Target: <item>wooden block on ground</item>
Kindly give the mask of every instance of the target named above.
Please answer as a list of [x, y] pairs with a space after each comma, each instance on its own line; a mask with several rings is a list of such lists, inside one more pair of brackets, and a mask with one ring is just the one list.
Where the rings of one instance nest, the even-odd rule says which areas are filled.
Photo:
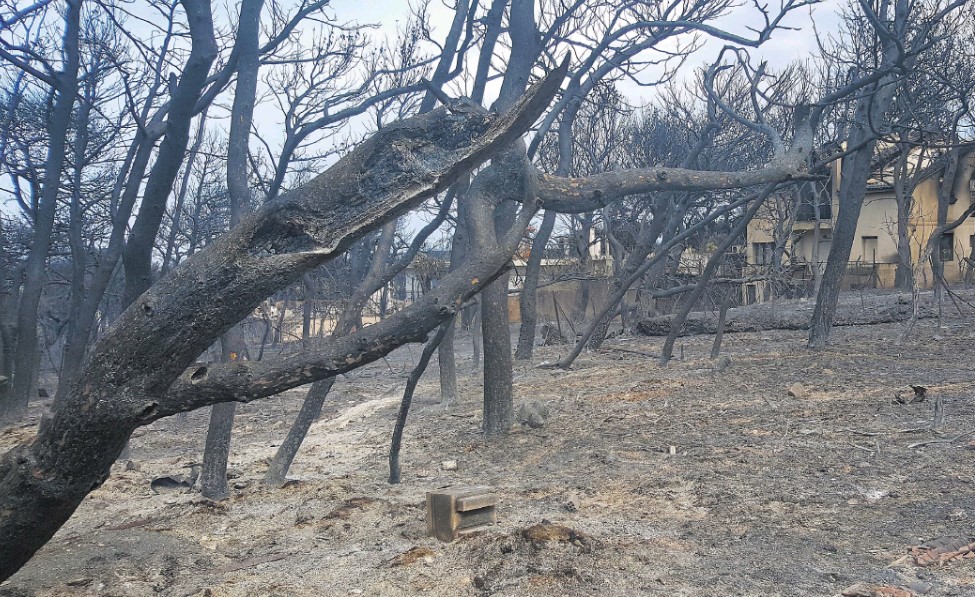
[[457, 486], [426, 493], [428, 534], [446, 542], [454, 541], [461, 530], [468, 531], [475, 528], [496, 523], [497, 519], [497, 496], [490, 487]]

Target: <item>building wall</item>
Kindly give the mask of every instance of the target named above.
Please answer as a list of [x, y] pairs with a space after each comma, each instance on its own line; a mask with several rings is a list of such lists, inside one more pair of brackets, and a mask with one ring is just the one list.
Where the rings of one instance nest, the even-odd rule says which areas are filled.
[[[850, 271], [854, 279], [870, 269], [871, 283], [877, 287], [893, 287], [897, 261], [897, 207], [893, 190], [868, 191], [863, 205], [850, 258]], [[933, 285], [930, 264], [923, 254], [928, 241], [937, 224], [937, 213], [939, 176], [935, 174], [921, 182], [916, 188], [910, 226], [912, 255], [919, 281], [924, 288]], [[975, 255], [975, 218], [969, 218], [952, 232], [951, 250], [945, 256], [945, 277], [949, 284], [964, 282], [970, 274], [965, 259]], [[760, 265], [773, 240], [772, 232], [774, 224], [769, 215], [770, 211], [763, 210], [747, 227], [747, 254], [749, 264]], [[814, 266], [814, 248], [816, 244], [815, 222], [797, 221], [794, 226], [788, 252], [793, 255], [792, 264], [806, 263], [810, 272]], [[963, 214], [972, 201], [971, 183], [967, 179], [954, 190], [955, 202], [949, 206], [948, 216], [949, 223]], [[832, 239], [832, 221], [820, 221], [819, 243], [820, 249], [818, 257], [820, 271], [827, 259]], [[832, 214], [837, 214], [839, 209], [837, 181], [832, 190]], [[967, 169], [965, 179], [975, 167], [975, 155], [962, 167]], [[758, 288], [750, 292], [760, 301], [768, 289]], [[839, 166], [837, 162], [832, 180], [839, 181]], [[856, 286], [857, 280], [850, 280], [845, 287]]]

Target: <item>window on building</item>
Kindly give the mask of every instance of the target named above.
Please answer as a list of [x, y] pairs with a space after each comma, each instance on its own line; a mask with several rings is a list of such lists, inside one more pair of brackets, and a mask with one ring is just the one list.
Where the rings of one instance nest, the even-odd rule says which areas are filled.
[[940, 257], [941, 261], [946, 262], [955, 261], [954, 250], [954, 233], [943, 233], [940, 240]]
[[878, 236], [862, 236], [862, 250], [863, 260], [870, 263], [877, 263], [878, 240]]
[[774, 248], [774, 243], [770, 242], [765, 242], [761, 243], [753, 243], [755, 265], [771, 265]]

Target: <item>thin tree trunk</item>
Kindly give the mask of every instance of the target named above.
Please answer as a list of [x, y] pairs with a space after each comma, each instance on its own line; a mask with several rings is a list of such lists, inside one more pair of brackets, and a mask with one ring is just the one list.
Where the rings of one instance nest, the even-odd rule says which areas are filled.
[[[208, 499], [219, 500], [227, 498], [230, 494], [227, 477], [227, 471], [236, 407], [236, 402], [215, 404], [211, 409], [205, 444], [200, 482], [202, 495]], [[236, 326], [220, 337], [223, 362], [231, 362], [246, 358], [246, 348], [240, 326]]]
[[769, 184], [762, 192], [718, 246], [709, 259], [694, 290], [686, 298], [678, 314], [674, 319], [669, 333], [661, 350], [661, 355], [659, 361], [661, 365], [666, 365], [672, 356], [674, 345], [688, 315], [703, 295], [711, 279], [717, 270], [725, 254], [745, 231], [748, 224], [762, 206], [764, 202], [777, 186], [776, 184]]
[[[438, 358], [441, 398], [441, 405], [444, 410], [448, 409], [456, 403], [458, 396], [456, 366], [456, 356], [453, 343], [456, 326], [458, 317], [454, 317], [444, 332], [444, 337], [438, 345]], [[443, 343], [449, 337], [450, 345], [445, 347]]]
[[278, 448], [265, 475], [263, 483], [271, 487], [281, 487], [287, 480], [287, 475], [294, 460], [311, 426], [319, 417], [326, 399], [336, 379], [332, 377], [312, 384], [292, 425], [285, 439]]
[[[841, 283], [850, 257], [868, 180], [871, 173], [871, 164], [879, 133], [885, 126], [888, 111], [892, 103], [896, 89], [894, 74], [886, 74], [877, 82], [862, 90], [854, 112], [854, 125], [847, 141], [849, 146], [857, 149], [843, 158], [839, 195], [839, 209], [835, 221], [831, 248], [826, 267], [821, 279], [811, 323], [808, 344], [808, 348], [821, 348], [827, 344], [840, 292]], [[893, 68], [894, 63], [902, 58], [900, 54], [900, 44], [888, 34], [882, 41], [882, 56], [878, 69]], [[907, 8], [907, 2], [897, 2], [894, 11], [896, 23], [898, 18], [903, 22]]]
[[18, 307], [16, 347], [13, 382], [6, 403], [0, 404], [0, 420], [17, 420], [26, 413], [35, 371], [35, 356], [38, 350], [37, 313], [45, 279], [46, 264], [52, 238], [61, 176], [66, 154], [66, 145], [78, 83], [81, 0], [66, 0], [65, 29], [63, 40], [63, 70], [57, 77], [56, 97], [48, 122], [48, 152], [46, 157], [43, 185], [34, 218], [31, 248], [26, 261], [24, 282]]
[[425, 345], [418, 362], [409, 376], [394, 428], [389, 455], [389, 484], [396, 484], [400, 482], [401, 470], [399, 457], [403, 433], [416, 387], [421, 377], [425, 371], [433, 354], [447, 333], [449, 327], [453, 325], [453, 321], [441, 326], [433, 338]]
[[495, 436], [507, 434], [513, 422], [514, 415], [512, 389], [512, 360], [507, 298], [508, 275], [503, 275], [481, 293], [482, 318], [481, 325], [483, 341], [484, 364], [483, 385], [483, 429], [488, 436]]
[[522, 292], [519, 300], [521, 321], [515, 358], [519, 360], [531, 360], [533, 351], [538, 318], [537, 301], [537, 290], [545, 248], [551, 236], [556, 222], [557, 214], [551, 211], [546, 211], [539, 229], [534, 238], [526, 267]]
[[[438, 358], [441, 393], [441, 404], [446, 408], [455, 403], [458, 397], [455, 340], [458, 319], [463, 323], [465, 310], [462, 310], [460, 315], [454, 318], [452, 325], [446, 330], [445, 335], [438, 347]], [[457, 220], [451, 244], [449, 271], [453, 271], [461, 266], [469, 250], [470, 235], [467, 229], [467, 218], [463, 201], [457, 201]]]
[[[505, 272], [482, 292], [481, 315], [484, 357], [484, 396], [483, 423], [485, 434], [489, 436], [507, 435], [513, 422], [512, 351], [508, 307], [509, 272]], [[511, 53], [498, 98], [493, 108], [502, 114], [511, 109], [527, 87], [532, 69], [542, 49], [536, 21], [534, 0], [511, 0], [508, 34], [511, 40]], [[517, 205], [512, 202], [488, 200], [482, 187], [474, 194], [479, 194], [469, 211], [472, 242], [479, 252], [488, 252], [496, 249], [501, 231], [509, 231], [514, 223]], [[522, 143], [517, 151], [503, 153], [491, 163], [495, 176], [503, 176], [520, 200], [533, 193], [534, 180], [511, 180], [512, 174], [521, 177], [528, 162]], [[526, 204], [523, 208], [524, 212], [533, 214], [537, 207]], [[504, 4], [496, 0], [495, 4]]]
[[898, 260], [895, 272], [895, 288], [902, 290], [911, 290], [913, 283], [913, 259], [911, 243], [910, 224], [913, 199], [911, 186], [907, 179], [908, 159], [911, 152], [910, 148], [904, 147], [895, 167], [895, 177], [894, 186], [897, 209], [897, 248]]
[[210, 69], [218, 54], [214, 33], [212, 13], [210, 3], [203, 0], [181, 0], [186, 12], [192, 44], [191, 51], [172, 96], [166, 121], [166, 131], [147, 181], [141, 205], [123, 254], [125, 274], [124, 304], [128, 305], [148, 289], [152, 281], [151, 254], [173, 184], [186, 157], [190, 128], [196, 105], [203, 91]]
[[[227, 163], [227, 182], [230, 201], [230, 229], [235, 228], [243, 216], [251, 211], [248, 166], [248, 143], [253, 116], [258, 72], [260, 67], [259, 50], [260, 16], [264, 0], [244, 0], [241, 5], [235, 49], [239, 52], [238, 73], [231, 115]], [[211, 410], [201, 473], [201, 493], [207, 498], [217, 500], [230, 496], [227, 480], [227, 471], [236, 407], [235, 402], [214, 405]], [[221, 336], [222, 357], [225, 362], [243, 359], [248, 354], [243, 329], [238, 325]]]
[[[83, 236], [82, 205], [81, 207], [84, 162], [88, 151], [88, 125], [93, 98], [93, 91], [90, 84], [85, 86], [85, 99], [76, 111], [77, 131], [74, 143], [74, 160], [72, 176], [72, 193], [69, 214], [68, 234], [72, 266], [71, 293], [68, 319], [65, 336], [65, 348], [73, 342], [87, 342], [88, 338], [78, 338], [79, 325], [84, 305], [88, 259]], [[81, 362], [68, 363], [65, 358], [69, 352], [63, 348], [59, 383], [69, 383]]]
[[727, 315], [731, 302], [730, 294], [727, 291], [722, 298], [717, 325], [716, 332], [710, 355], [711, 359], [716, 359], [720, 353], [723, 337], [725, 330]]

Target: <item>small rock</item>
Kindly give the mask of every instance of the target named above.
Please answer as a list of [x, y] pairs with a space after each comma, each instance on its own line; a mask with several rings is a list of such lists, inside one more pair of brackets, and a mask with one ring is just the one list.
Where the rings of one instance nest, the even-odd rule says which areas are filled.
[[443, 470], [448, 471], [456, 471], [458, 468], [458, 464], [456, 460], [452, 460], [442, 462], [442, 466]]
[[549, 409], [548, 404], [543, 401], [533, 400], [521, 404], [518, 409], [517, 416], [520, 423], [534, 429], [543, 427], [549, 415]]
[[907, 582], [904, 587], [918, 594], [925, 594], [930, 592], [933, 587], [932, 583], [928, 583], [921, 580], [912, 580], [914, 581]]
[[809, 396], [809, 390], [802, 384], [797, 382], [792, 385], [788, 390], [788, 396], [795, 398], [805, 398]]
[[130, 471], [138, 471], [142, 468], [138, 463], [132, 460], [128, 460], [125, 465], [125, 470]]
[[874, 489], [864, 491], [864, 495], [867, 501], [874, 502], [878, 501], [888, 496], [890, 493], [884, 490]]
[[80, 577], [78, 578], [72, 579], [66, 582], [66, 585], [74, 587], [82, 586], [86, 586], [90, 584], [94, 579], [87, 577]]
[[249, 482], [243, 481], [239, 481], [234, 483], [233, 484], [233, 488], [236, 489], [241, 490], [246, 488], [249, 486]]

